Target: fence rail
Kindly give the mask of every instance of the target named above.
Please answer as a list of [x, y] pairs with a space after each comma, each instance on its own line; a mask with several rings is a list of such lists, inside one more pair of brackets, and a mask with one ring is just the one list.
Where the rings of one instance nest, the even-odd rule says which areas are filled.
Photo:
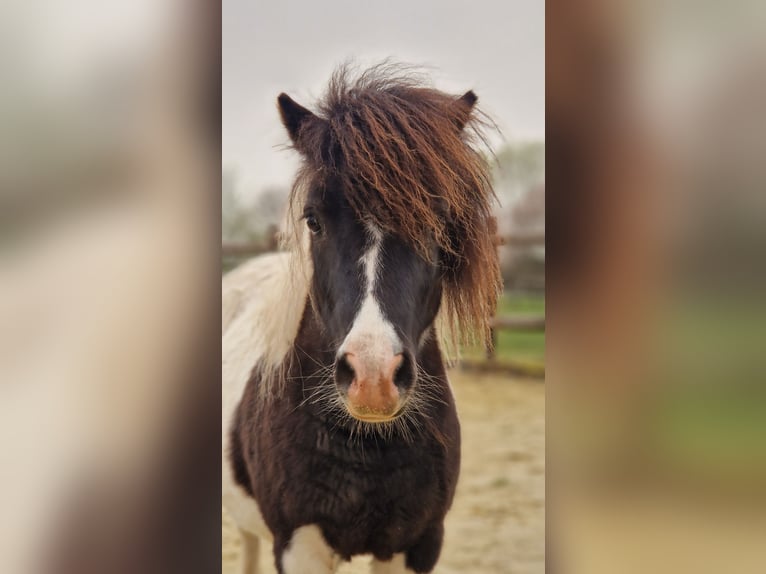
[[544, 316], [532, 315], [515, 315], [513, 316], [497, 316], [492, 319], [491, 324], [492, 329], [503, 329], [521, 331], [533, 331], [531, 332], [545, 331], [545, 320]]
[[[253, 256], [268, 252], [274, 251], [278, 249], [278, 243], [276, 237], [272, 237], [266, 242], [223, 242], [221, 250], [222, 256], [228, 258], [235, 258]], [[545, 236], [544, 232], [538, 232], [536, 233], [530, 233], [502, 235], [496, 235], [494, 240], [495, 246], [510, 246], [521, 247], [539, 245], [544, 245], [545, 241]]]

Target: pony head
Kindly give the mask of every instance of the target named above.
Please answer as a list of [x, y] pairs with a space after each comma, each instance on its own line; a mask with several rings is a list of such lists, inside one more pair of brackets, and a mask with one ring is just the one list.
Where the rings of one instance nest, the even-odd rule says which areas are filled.
[[296, 245], [305, 245], [314, 270], [308, 296], [335, 358], [334, 382], [349, 414], [362, 422], [389, 422], [402, 412], [418, 384], [418, 352], [430, 338], [436, 337], [434, 322], [441, 310], [453, 342], [489, 338], [489, 320], [494, 311], [500, 283], [491, 206], [494, 196], [487, 162], [473, 144], [481, 133], [482, 117], [476, 109], [477, 96], [470, 90], [458, 98], [425, 86], [419, 76], [395, 66], [383, 64], [353, 78], [348, 66], [334, 73], [327, 93], [313, 112], [282, 93], [278, 99], [279, 112], [295, 149], [301, 154], [304, 162], [291, 192], [290, 213], [300, 238]]

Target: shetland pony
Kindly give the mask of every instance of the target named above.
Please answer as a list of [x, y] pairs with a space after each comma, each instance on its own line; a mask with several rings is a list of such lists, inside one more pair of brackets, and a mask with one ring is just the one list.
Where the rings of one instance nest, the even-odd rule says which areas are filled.
[[496, 252], [491, 232], [491, 206], [494, 196], [487, 164], [475, 146], [484, 124], [472, 90], [458, 98], [427, 87], [419, 76], [403, 68], [383, 64], [355, 76], [347, 67], [335, 72], [315, 114], [281, 93], [277, 103], [286, 131], [304, 161], [291, 193], [286, 239], [288, 252], [257, 257], [223, 278], [223, 448], [222, 453], [223, 503], [242, 533], [244, 573], [257, 572], [260, 540], [269, 540], [279, 574], [328, 574], [355, 555], [372, 554], [375, 573], [432, 572], [441, 551], [444, 518], [452, 502], [459, 473], [461, 432], [439, 342], [444, 339], [455, 344], [472, 335], [486, 340], [500, 285]]

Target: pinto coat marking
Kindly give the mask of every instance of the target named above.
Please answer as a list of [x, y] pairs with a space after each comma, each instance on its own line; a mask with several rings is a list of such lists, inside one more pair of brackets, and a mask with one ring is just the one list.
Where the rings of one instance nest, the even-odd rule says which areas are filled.
[[455, 494], [460, 459], [460, 429], [438, 342], [443, 334], [487, 337], [500, 285], [491, 214], [493, 191], [485, 157], [471, 145], [482, 138], [473, 91], [457, 97], [423, 86], [411, 70], [382, 65], [350, 78], [349, 68], [341, 68], [333, 77], [316, 115], [283, 94], [277, 99], [282, 120], [303, 163], [291, 192], [287, 236], [292, 252], [256, 260], [224, 278], [223, 325], [223, 501], [240, 529], [270, 541], [279, 574], [326, 573], [357, 554], [372, 554], [374, 573], [432, 572], [441, 551], [444, 518]]

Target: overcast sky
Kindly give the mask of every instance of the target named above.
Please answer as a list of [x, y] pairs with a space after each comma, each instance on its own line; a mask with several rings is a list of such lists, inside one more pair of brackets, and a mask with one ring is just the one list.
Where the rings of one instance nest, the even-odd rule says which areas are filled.
[[314, 98], [320, 95], [335, 65], [352, 57], [364, 65], [390, 56], [396, 60], [436, 68], [431, 73], [437, 87], [456, 94], [474, 88], [482, 106], [497, 121], [506, 140], [544, 139], [544, 0], [476, 0], [469, 2], [442, 0], [225, 0], [223, 4], [223, 167], [236, 169], [240, 191], [249, 196], [269, 185], [289, 185], [298, 162], [293, 152], [279, 149], [289, 141], [279, 121], [275, 99], [282, 90], [310, 108]]

